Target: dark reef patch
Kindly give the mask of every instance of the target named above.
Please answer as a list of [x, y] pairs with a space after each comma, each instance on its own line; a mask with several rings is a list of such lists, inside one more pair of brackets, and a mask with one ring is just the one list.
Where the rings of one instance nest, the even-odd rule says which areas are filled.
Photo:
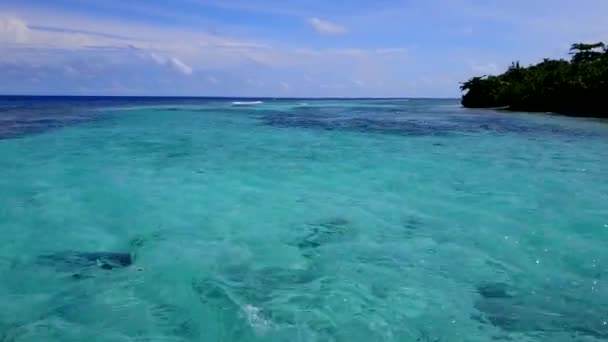
[[528, 135], [535, 138], [539, 136], [555, 135], [563, 137], [589, 137], [592, 132], [548, 124], [542, 124], [514, 114], [509, 115], [497, 112], [481, 111], [464, 111], [458, 108], [454, 109], [447, 109], [443, 112], [437, 112], [437, 108], [430, 106], [424, 107], [412, 103], [399, 107], [379, 108], [367, 107], [363, 108], [353, 107], [338, 108], [334, 107], [316, 107], [300, 108], [288, 111], [269, 111], [260, 118], [262, 124], [279, 128], [300, 128], [327, 131], [345, 131], [410, 136], [447, 136], [457, 134], [471, 134], [487, 132], [498, 135], [509, 134]]
[[70, 251], [66, 252], [60, 252], [46, 255], [42, 255], [37, 258], [38, 264], [47, 265], [55, 267], [59, 270], [76, 271], [83, 268], [95, 267], [106, 270], [111, 270], [117, 268], [124, 268], [130, 266], [134, 261], [132, 255], [129, 253], [105, 252], [79, 252]]
[[489, 283], [485, 284], [477, 286], [477, 292], [485, 298], [511, 298], [512, 296], [508, 291], [507, 285], [503, 283]]
[[329, 117], [307, 116], [308, 110], [304, 113], [281, 113], [269, 114], [262, 118], [262, 122], [266, 125], [281, 128], [293, 128], [291, 127], [331, 131], [335, 130], [400, 135], [415, 136], [426, 136], [431, 135], [442, 136], [448, 134], [450, 131], [449, 127], [430, 124], [414, 120], [404, 120], [384, 119], [369, 117]]
[[14, 138], [26, 135], [40, 133], [54, 129], [86, 122], [90, 122], [98, 120], [101, 116], [97, 113], [91, 113], [87, 114], [81, 113], [70, 113], [71, 110], [66, 109], [67, 112], [58, 113], [37, 109], [32, 110], [27, 109], [23, 110], [16, 110], [9, 112], [0, 113], [0, 140]]
[[422, 221], [419, 218], [412, 216], [406, 218], [403, 222], [403, 227], [409, 231], [420, 229], [419, 228], [423, 225]]
[[58, 128], [107, 119], [110, 116], [106, 110], [102, 111], [98, 109], [144, 106], [173, 106], [168, 108], [162, 108], [163, 111], [188, 110], [177, 107], [186, 104], [199, 104], [204, 105], [218, 102], [218, 98], [152, 97], [134, 97], [126, 96], [122, 97], [102, 96], [0, 96], [0, 140], [22, 137], [28, 135], [41, 133]]

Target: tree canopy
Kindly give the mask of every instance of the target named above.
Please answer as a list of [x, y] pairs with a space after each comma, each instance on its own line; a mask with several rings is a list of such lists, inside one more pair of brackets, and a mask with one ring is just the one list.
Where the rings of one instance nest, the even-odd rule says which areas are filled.
[[585, 116], [608, 117], [608, 47], [602, 42], [592, 44], [576, 43], [571, 46], [570, 53], [571, 57], [570, 61], [562, 59], [558, 60], [546, 59], [537, 64], [526, 67], [522, 67], [519, 62], [512, 63], [508, 70], [501, 75], [474, 77], [461, 84], [461, 90], [465, 92], [462, 98], [462, 106], [472, 108], [484, 108], [499, 107], [513, 110], [530, 111], [554, 112], [578, 116]]

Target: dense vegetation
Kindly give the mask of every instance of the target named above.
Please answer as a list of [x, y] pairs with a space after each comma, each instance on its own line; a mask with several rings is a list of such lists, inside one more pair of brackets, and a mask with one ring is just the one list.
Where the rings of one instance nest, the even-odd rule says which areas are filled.
[[608, 47], [602, 42], [593, 44], [573, 44], [570, 50], [571, 58], [570, 62], [563, 59], [557, 60], [545, 59], [540, 63], [526, 67], [520, 66], [519, 62], [513, 63], [504, 74], [496, 76], [474, 77], [462, 84], [461, 90], [466, 92], [462, 98], [462, 106], [472, 108], [480, 108], [499, 107], [513, 110], [555, 112], [573, 115], [587, 116], [608, 117]]

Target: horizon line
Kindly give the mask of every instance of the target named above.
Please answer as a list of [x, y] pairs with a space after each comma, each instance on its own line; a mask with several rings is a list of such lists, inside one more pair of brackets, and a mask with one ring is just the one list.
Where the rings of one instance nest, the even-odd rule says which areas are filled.
[[456, 100], [460, 97], [390, 97], [343, 97], [339, 96], [327, 97], [320, 97], [316, 96], [310, 97], [303, 97], [265, 96], [208, 96], [186, 95], [88, 95], [78, 94], [79, 95], [62, 94], [0, 94], [0, 97], [69, 97], [84, 98], [88, 97], [107, 98], [148, 98], [197, 99], [262, 99], [281, 100], [316, 99], [320, 100], [327, 99], [376, 99], [380, 100], [401, 99], [438, 99], [445, 100], [452, 99]]

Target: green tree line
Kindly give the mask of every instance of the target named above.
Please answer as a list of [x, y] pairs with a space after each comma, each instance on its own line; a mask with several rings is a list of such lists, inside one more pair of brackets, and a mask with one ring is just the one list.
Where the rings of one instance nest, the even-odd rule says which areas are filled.
[[571, 60], [565, 60], [545, 59], [540, 63], [526, 67], [522, 67], [519, 62], [514, 62], [502, 75], [474, 77], [463, 83], [460, 89], [465, 92], [462, 98], [462, 106], [470, 108], [492, 108], [497, 107], [522, 111], [554, 112], [577, 116], [585, 116], [608, 117], [608, 48], [603, 42], [591, 44], [576, 43], [572, 45], [570, 50]]

